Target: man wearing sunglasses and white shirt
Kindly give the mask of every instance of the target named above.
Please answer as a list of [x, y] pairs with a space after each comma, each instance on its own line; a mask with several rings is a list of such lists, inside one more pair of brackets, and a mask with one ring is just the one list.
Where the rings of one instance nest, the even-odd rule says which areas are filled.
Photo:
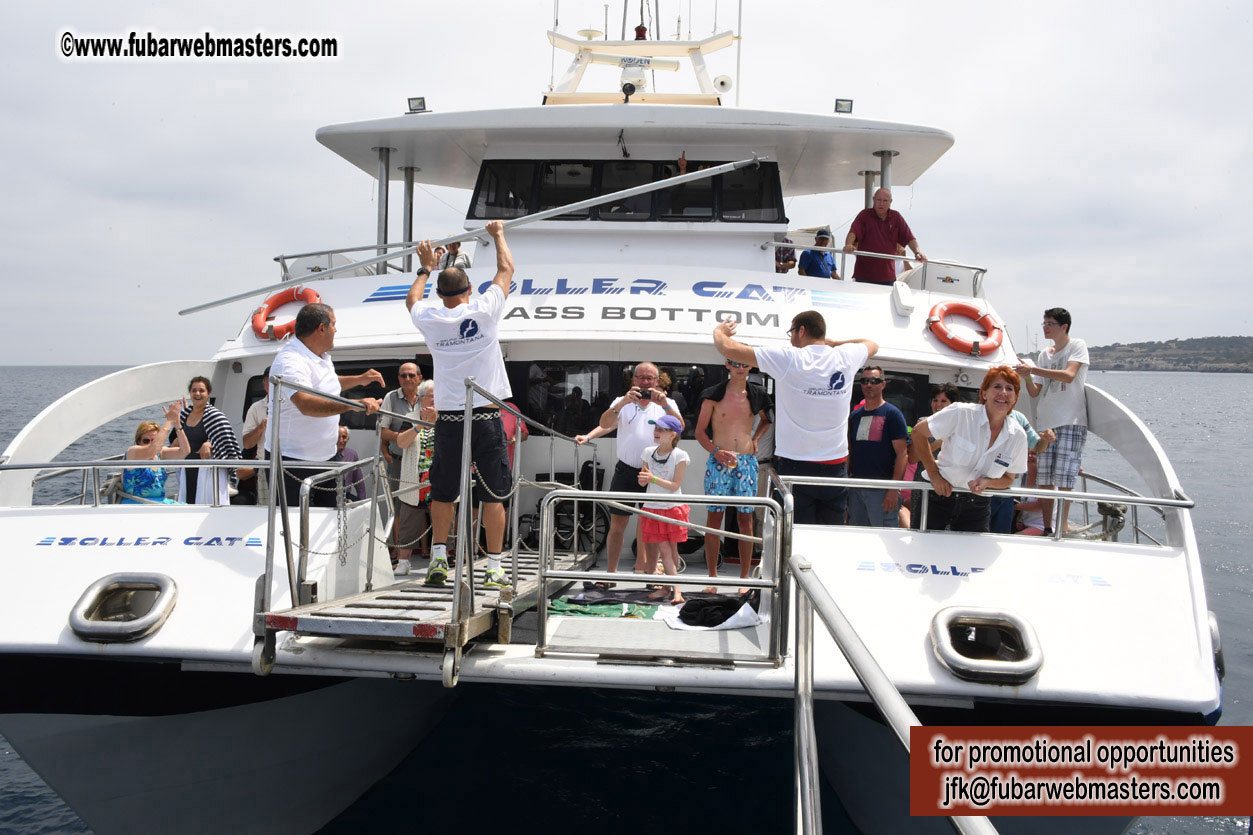
[[[658, 367], [652, 362], [642, 362], [635, 367], [630, 388], [623, 396], [615, 400], [602, 415], [599, 424], [586, 435], [576, 435], [579, 445], [617, 430], [617, 461], [609, 489], [613, 492], [646, 492], [646, 485], [639, 485], [638, 478], [644, 449], [653, 444], [653, 422], [665, 414], [672, 415], [682, 423], [682, 416], [675, 402], [657, 387], [660, 374]], [[616, 572], [625, 533], [632, 514], [610, 506], [610, 526], [607, 538], [608, 572]], [[643, 549], [636, 549], [642, 557]]]
[[[728, 381], [701, 391], [695, 439], [709, 453], [704, 476], [704, 491], [707, 495], [727, 497], [757, 496], [758, 466], [758, 441], [771, 425], [768, 415], [771, 403], [764, 386], [747, 381], [752, 364], [727, 359], [725, 365], [729, 373]], [[709, 576], [716, 576], [721, 540], [716, 534], [705, 533], [705, 555]], [[740, 574], [743, 579], [750, 576], [753, 546], [749, 540], [739, 540]], [[737, 524], [740, 534], [753, 535], [753, 506], [737, 506]], [[725, 506], [709, 505], [706, 526], [722, 530]], [[755, 431], [753, 425], [757, 415], [761, 418]], [[711, 586], [705, 591], [716, 592]]]

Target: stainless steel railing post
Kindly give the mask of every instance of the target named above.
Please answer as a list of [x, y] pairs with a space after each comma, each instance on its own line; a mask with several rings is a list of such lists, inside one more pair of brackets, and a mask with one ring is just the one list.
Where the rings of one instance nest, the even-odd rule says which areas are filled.
[[540, 510], [540, 524], [538, 550], [538, 565], [539, 593], [536, 605], [537, 613], [537, 629], [536, 654], [541, 654], [547, 646], [546, 632], [548, 616], [547, 611], [547, 575], [553, 554], [555, 502], [542, 502]]
[[[815, 737], [813, 707], [813, 605], [806, 593], [798, 588], [795, 634], [794, 755], [794, 782], [798, 816], [797, 831], [808, 834], [822, 832], [820, 792], [818, 781], [817, 746]], [[812, 568], [807, 561], [796, 568], [807, 572]]]
[[518, 533], [520, 509], [521, 482], [522, 430], [525, 425], [522, 420], [514, 420], [514, 427], [511, 491], [509, 520], [510, 554], [511, 565], [510, 578], [511, 584], [516, 593], [519, 580], [518, 576], [519, 568], [518, 564], [519, 538]]
[[372, 481], [371, 497], [369, 506], [367, 559], [366, 574], [366, 591], [372, 590], [373, 586], [372, 582], [376, 543], [376, 521], [378, 514], [378, 491], [380, 479], [382, 440], [381, 432], [382, 420], [378, 418], [375, 425], [376, 441], [374, 447], [374, 453], [371, 459]]
[[[463, 411], [463, 420], [460, 479], [460, 505], [457, 516], [457, 559], [454, 575], [453, 622], [459, 624], [474, 611], [474, 581], [471, 561], [476, 550], [471, 540], [471, 516], [472, 508], [471, 485], [471, 439], [473, 416], [473, 395], [474, 377], [466, 377], [464, 381], [465, 389], [465, 401]], [[463, 596], [460, 591], [463, 578], [467, 579], [470, 589], [469, 600], [470, 612], [463, 611]]]

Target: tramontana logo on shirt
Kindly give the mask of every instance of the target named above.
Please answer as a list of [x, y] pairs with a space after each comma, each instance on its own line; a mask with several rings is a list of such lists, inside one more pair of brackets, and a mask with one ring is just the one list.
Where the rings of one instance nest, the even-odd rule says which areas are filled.
[[441, 340], [434, 343], [435, 346], [444, 347], [448, 347], [466, 344], [477, 340], [484, 337], [477, 322], [472, 319], [466, 319], [459, 324], [459, 338]]
[[839, 395], [845, 389], [845, 374], [841, 371], [837, 371], [828, 379], [828, 388], [809, 388], [804, 391], [807, 395], [822, 397]]

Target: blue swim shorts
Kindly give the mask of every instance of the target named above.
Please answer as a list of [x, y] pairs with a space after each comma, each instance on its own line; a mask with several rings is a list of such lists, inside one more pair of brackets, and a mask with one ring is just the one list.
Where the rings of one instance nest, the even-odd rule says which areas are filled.
[[[735, 467], [727, 467], [718, 463], [713, 455], [708, 457], [704, 480], [704, 492], [710, 496], [740, 497], [753, 497], [757, 496], [758, 466], [757, 456], [753, 454], [739, 454]], [[726, 505], [708, 505], [707, 509], [712, 512], [724, 512]], [[742, 513], [751, 513], [756, 509], [752, 506], [738, 506], [737, 510]]]

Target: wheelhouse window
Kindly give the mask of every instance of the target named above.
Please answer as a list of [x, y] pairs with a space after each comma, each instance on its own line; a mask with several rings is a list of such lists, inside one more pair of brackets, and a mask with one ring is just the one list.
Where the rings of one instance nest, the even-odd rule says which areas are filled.
[[[654, 181], [654, 165], [650, 162], [620, 161], [602, 162], [599, 193], [604, 194], [611, 193], [647, 184]], [[598, 207], [599, 219], [608, 221], [649, 220], [653, 213], [653, 194], [643, 194]]]
[[[483, 163], [468, 217], [472, 220], [514, 218], [680, 175], [675, 160], [536, 161], [532, 160], [488, 160]], [[706, 222], [710, 221], [786, 223], [777, 163], [763, 162], [756, 166], [564, 215], [557, 219], [589, 219], [612, 221]], [[688, 174], [721, 164], [725, 161], [688, 161]]]
[[476, 195], [472, 216], [477, 218], [506, 219], [520, 217], [528, 213], [528, 207], [532, 202], [536, 163], [529, 161], [497, 161], [483, 167]]
[[[540, 165], [539, 204], [534, 211], [542, 211], [585, 200], [593, 196], [594, 190], [593, 174], [594, 167], [592, 162], [548, 162]], [[559, 216], [568, 219], [589, 218], [589, 209], [585, 209]]]
[[[659, 216], [660, 220], [701, 221], [712, 220], [715, 216], [715, 206], [716, 190], [720, 177], [714, 177], [674, 187], [659, 193]], [[661, 166], [660, 180], [680, 176], [677, 164], [672, 162]], [[687, 173], [693, 173], [716, 164], [706, 162], [688, 161]]]
[[777, 222], [782, 218], [781, 203], [776, 199], [777, 171], [769, 171], [763, 166], [742, 168], [722, 176], [720, 214], [721, 219], [728, 221], [759, 222]]

